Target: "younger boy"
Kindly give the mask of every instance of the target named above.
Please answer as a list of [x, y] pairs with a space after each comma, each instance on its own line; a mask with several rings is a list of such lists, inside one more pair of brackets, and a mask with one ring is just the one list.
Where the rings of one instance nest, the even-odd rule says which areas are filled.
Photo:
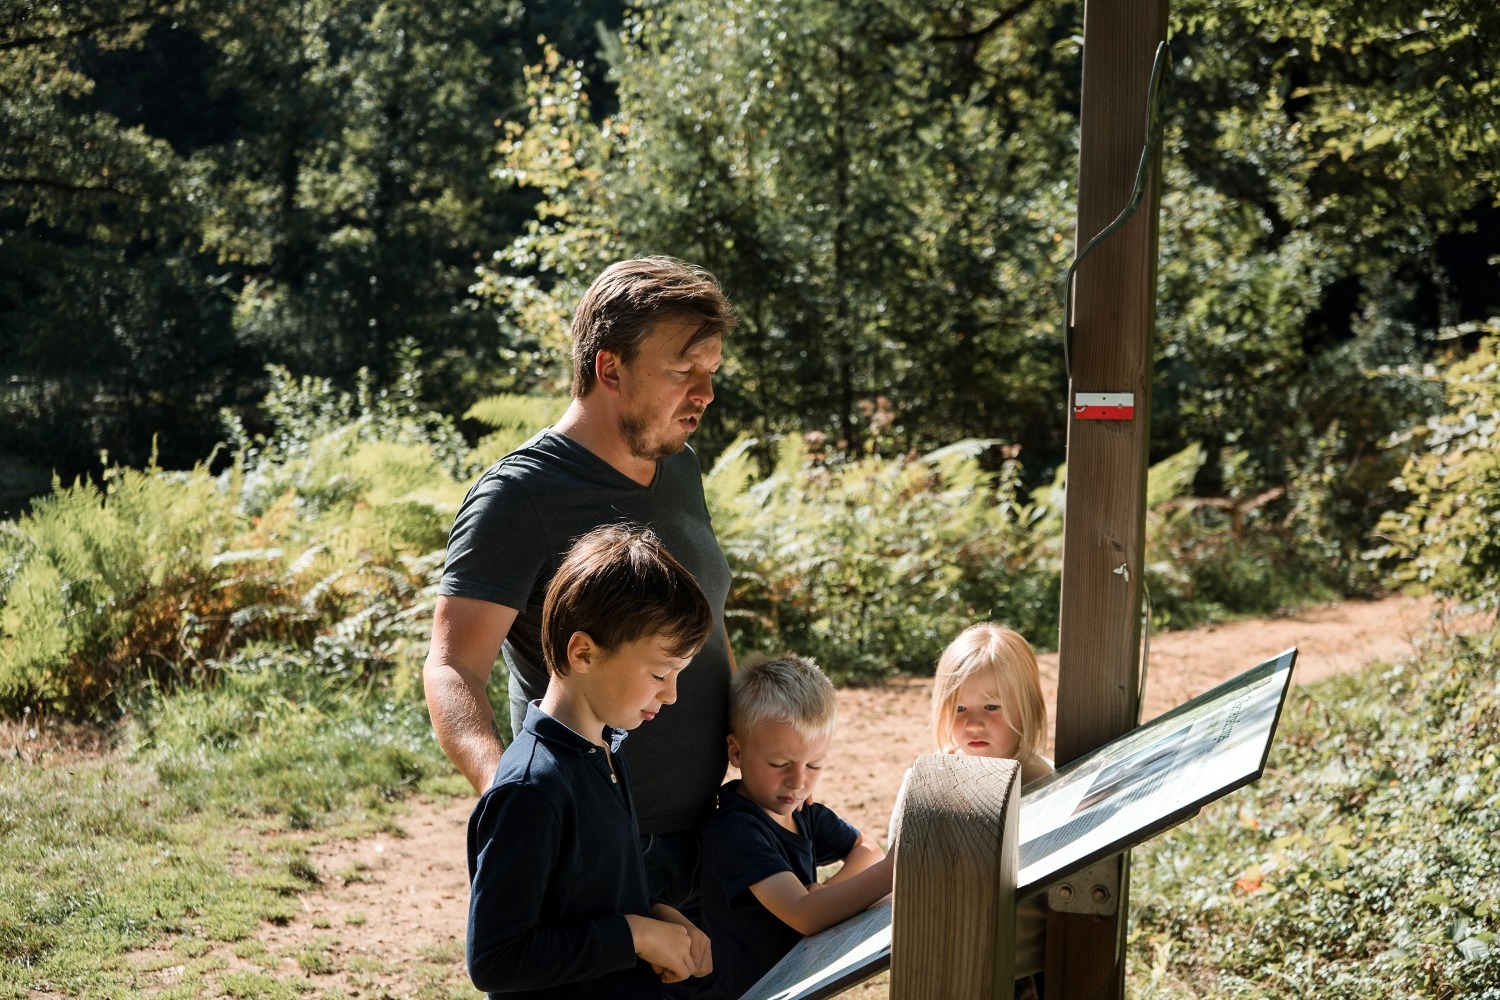
[[618, 751], [628, 732], [676, 701], [677, 679], [711, 631], [713, 613], [695, 580], [646, 529], [617, 525], [597, 529], [580, 538], [563, 560], [545, 595], [541, 638], [550, 680], [543, 697], [529, 706], [523, 724], [470, 818], [467, 843], [471, 893], [466, 958], [473, 985], [494, 997], [660, 999], [663, 984], [711, 972], [709, 939], [673, 908], [650, 901], [626, 765]]
[[[894, 856], [884, 856], [876, 842], [820, 804], [810, 802], [833, 737], [837, 711], [833, 686], [811, 660], [794, 656], [745, 664], [731, 680], [729, 757], [742, 776], [721, 787], [718, 810], [705, 829], [702, 892], [705, 923], [713, 943], [714, 997], [737, 998], [751, 987], [805, 935], [817, 933], [864, 910], [891, 892]], [[819, 885], [817, 866], [843, 861], [838, 873]]]

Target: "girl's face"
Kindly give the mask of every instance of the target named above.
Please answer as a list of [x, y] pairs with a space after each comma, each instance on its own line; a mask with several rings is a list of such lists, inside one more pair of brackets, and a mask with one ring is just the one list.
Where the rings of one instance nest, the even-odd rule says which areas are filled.
[[981, 672], [971, 675], [959, 688], [951, 716], [949, 737], [959, 753], [974, 756], [1017, 759], [1020, 743], [1019, 723], [1014, 711], [1002, 703], [992, 679]]

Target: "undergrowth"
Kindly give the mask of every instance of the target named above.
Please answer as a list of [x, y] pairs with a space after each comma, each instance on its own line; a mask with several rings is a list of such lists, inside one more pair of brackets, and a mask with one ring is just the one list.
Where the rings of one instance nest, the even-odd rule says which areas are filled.
[[1129, 995], [1143, 999], [1189, 997], [1500, 998], [1500, 690], [1493, 665], [1499, 639], [1493, 634], [1452, 640], [1420, 661], [1336, 679], [1292, 694], [1263, 778], [1211, 807], [1192, 822], [1134, 851]]

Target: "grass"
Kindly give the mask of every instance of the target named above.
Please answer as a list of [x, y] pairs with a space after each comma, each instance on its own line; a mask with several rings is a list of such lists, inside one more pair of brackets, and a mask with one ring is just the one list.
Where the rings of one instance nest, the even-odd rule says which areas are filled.
[[1129, 995], [1140, 1000], [1183, 997], [1500, 998], [1500, 810], [1500, 682], [1494, 674], [1495, 634], [1451, 641], [1421, 662], [1372, 670], [1293, 692], [1265, 773], [1258, 782], [1213, 805], [1198, 818], [1133, 853]]
[[[301, 997], [317, 988], [309, 976], [337, 971], [322, 940], [287, 956], [273, 953], [251, 937], [264, 922], [283, 923], [300, 909], [299, 895], [321, 880], [306, 851], [319, 838], [389, 832], [406, 796], [418, 788], [451, 793], [451, 769], [431, 739], [425, 715], [410, 699], [398, 707], [382, 688], [329, 683], [291, 661], [274, 673], [227, 674], [212, 690], [184, 693], [157, 702], [122, 731], [122, 749], [108, 754], [62, 754], [58, 763], [38, 767], [15, 750], [0, 766], [0, 1000], [22, 1000], [38, 993], [83, 997]], [[424, 987], [425, 996], [450, 995]], [[425, 981], [442, 982], [436, 970]]]
[[[416, 695], [397, 699], [388, 688], [331, 684], [290, 662], [278, 669], [226, 675], [214, 690], [180, 694], [143, 709], [115, 752], [63, 754], [44, 767], [15, 752], [0, 763], [0, 1000], [31, 1000], [33, 996], [197, 998], [343, 996], [319, 981], [339, 972], [351, 993], [379, 995], [386, 969], [368, 956], [338, 957], [333, 926], [286, 953], [256, 941], [257, 927], [288, 920], [321, 877], [353, 882], [364, 876], [357, 866], [323, 877], [308, 860], [309, 847], [328, 836], [385, 833], [413, 789], [462, 794], [432, 741]], [[1138, 1000], [1196, 997], [1500, 997], [1500, 682], [1495, 676], [1496, 638], [1453, 640], [1418, 663], [1381, 668], [1293, 692], [1264, 778], [1133, 853], [1127, 995]], [[421, 998], [472, 996], [467, 984], [452, 982], [455, 942], [403, 970]], [[889, 992], [883, 976], [850, 994], [860, 1000], [876, 1000]]]

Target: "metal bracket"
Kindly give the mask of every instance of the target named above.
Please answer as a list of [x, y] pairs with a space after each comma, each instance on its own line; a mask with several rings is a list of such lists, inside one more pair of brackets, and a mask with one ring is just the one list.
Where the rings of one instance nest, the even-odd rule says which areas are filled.
[[1115, 855], [1093, 864], [1067, 877], [1047, 890], [1047, 901], [1050, 909], [1061, 912], [1105, 916], [1112, 915], [1118, 911], [1120, 857]]

